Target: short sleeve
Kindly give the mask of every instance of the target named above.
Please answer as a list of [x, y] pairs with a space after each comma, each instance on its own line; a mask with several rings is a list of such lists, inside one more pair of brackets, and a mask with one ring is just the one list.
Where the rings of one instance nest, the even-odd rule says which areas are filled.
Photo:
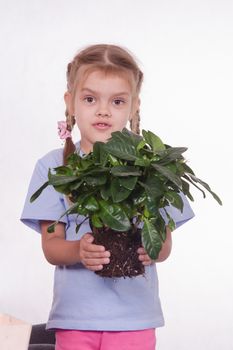
[[65, 212], [65, 206], [64, 199], [63, 195], [54, 190], [53, 186], [47, 186], [40, 195], [35, 201], [31, 203], [30, 200], [31, 196], [48, 180], [48, 169], [60, 165], [58, 164], [51, 164], [55, 161], [51, 161], [51, 157], [45, 157], [38, 161], [33, 172], [25, 202], [24, 206], [20, 220], [26, 225], [40, 233], [40, 220], [49, 220], [54, 221], [58, 220], [67, 224], [68, 222], [66, 215], [60, 219], [59, 219], [61, 215]]
[[[167, 212], [175, 222], [175, 228], [177, 228], [179, 227], [194, 217], [195, 215], [192, 209], [186, 196], [181, 192], [179, 194], [182, 199], [184, 204], [183, 211], [183, 212], [171, 205], [170, 205], [166, 207], [165, 208]], [[160, 212], [162, 216], [166, 223], [167, 224], [168, 223], [168, 219], [167, 217], [164, 209], [161, 209]]]

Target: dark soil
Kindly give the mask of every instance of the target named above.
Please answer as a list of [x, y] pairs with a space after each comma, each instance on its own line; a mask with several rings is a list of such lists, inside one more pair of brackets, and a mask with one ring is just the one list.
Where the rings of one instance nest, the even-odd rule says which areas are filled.
[[103, 245], [111, 254], [110, 259], [110, 263], [105, 265], [102, 270], [94, 272], [103, 277], [132, 277], [144, 274], [145, 270], [143, 264], [139, 261], [138, 256], [137, 249], [142, 246], [140, 230], [139, 230], [134, 233], [130, 231], [128, 232], [120, 232], [114, 231], [110, 229], [106, 229], [105, 231], [97, 232], [93, 233], [94, 237], [94, 243], [96, 244]]

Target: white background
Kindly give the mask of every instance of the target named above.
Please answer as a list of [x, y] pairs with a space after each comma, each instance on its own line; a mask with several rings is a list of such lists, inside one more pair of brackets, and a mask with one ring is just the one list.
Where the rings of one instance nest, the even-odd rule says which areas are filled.
[[192, 205], [197, 217], [173, 233], [173, 251], [171, 257], [159, 266], [160, 292], [167, 326], [158, 330], [158, 350], [233, 350], [233, 261], [232, 257], [233, 243], [232, 220], [232, 150], [230, 121], [232, 117], [233, 75], [233, 4], [231, 0], [165, 0], [161, 1], [113, 0], [5, 0], [0, 0], [0, 72], [1, 80], [0, 109], [1, 127], [0, 131], [1, 197], [0, 254], [0, 312], [5, 312], [32, 323], [46, 322], [52, 294], [53, 268], [45, 260], [41, 251], [39, 235], [26, 228], [19, 220], [30, 177], [36, 160], [48, 151], [61, 146], [57, 133], [57, 120], [63, 119], [64, 111], [63, 95], [66, 85], [65, 76], [66, 66], [78, 49], [93, 43], [112, 43], [127, 47], [136, 55], [145, 74], [141, 106], [142, 128], [154, 130], [166, 143], [176, 146], [188, 146], [186, 157], [198, 176], [208, 182], [224, 201], [222, 208], [208, 194], [205, 200], [198, 191], [193, 191], [196, 200]]

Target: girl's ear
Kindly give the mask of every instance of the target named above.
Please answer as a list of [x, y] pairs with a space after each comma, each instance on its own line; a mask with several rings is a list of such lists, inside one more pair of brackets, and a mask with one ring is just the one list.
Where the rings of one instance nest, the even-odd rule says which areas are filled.
[[72, 116], [73, 115], [74, 115], [73, 105], [72, 101], [72, 97], [71, 93], [67, 91], [66, 93], [65, 91], [64, 98], [66, 106], [66, 109], [68, 113], [68, 115]]

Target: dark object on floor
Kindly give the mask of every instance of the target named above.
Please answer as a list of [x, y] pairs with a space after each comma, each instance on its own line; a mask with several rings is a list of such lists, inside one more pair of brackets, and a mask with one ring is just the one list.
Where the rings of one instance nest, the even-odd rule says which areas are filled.
[[28, 350], [55, 350], [55, 332], [53, 331], [46, 331], [45, 328], [46, 324], [37, 324], [32, 326], [31, 336], [30, 337], [29, 346]]

